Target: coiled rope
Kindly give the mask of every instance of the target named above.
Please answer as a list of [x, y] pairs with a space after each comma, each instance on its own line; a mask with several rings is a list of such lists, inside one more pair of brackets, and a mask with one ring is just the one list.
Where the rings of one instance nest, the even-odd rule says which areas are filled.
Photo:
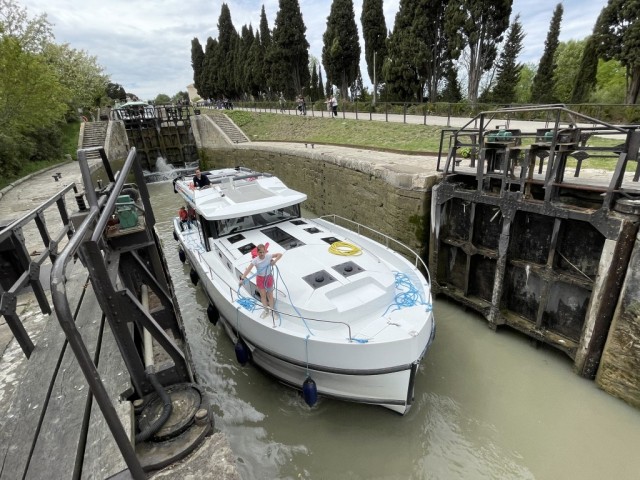
[[356, 245], [346, 242], [342, 241], [338, 241], [331, 244], [329, 248], [329, 252], [335, 255], [346, 256], [356, 256], [362, 254], [362, 249]]
[[416, 305], [423, 305], [426, 307], [426, 311], [431, 311], [432, 305], [424, 300], [420, 292], [414, 285], [408, 275], [400, 272], [394, 272], [395, 278], [395, 284], [397, 292], [393, 303], [388, 306], [383, 315], [383, 316], [387, 314], [390, 308], [395, 307], [392, 311], [399, 310], [403, 308], [412, 307]]

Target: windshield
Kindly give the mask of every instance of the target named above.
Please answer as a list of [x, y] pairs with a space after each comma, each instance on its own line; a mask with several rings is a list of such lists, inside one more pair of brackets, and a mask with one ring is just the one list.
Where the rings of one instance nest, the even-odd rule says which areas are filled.
[[270, 225], [293, 219], [300, 217], [300, 206], [297, 204], [291, 206], [236, 218], [214, 221], [215, 231], [219, 237], [244, 231], [259, 228]]

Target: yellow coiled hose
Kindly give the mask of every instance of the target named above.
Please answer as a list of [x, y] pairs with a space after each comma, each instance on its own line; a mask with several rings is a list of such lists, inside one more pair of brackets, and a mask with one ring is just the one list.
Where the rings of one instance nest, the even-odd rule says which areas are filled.
[[363, 254], [361, 248], [357, 246], [347, 242], [341, 241], [332, 243], [329, 248], [329, 252], [335, 255], [346, 256], [354, 256]]

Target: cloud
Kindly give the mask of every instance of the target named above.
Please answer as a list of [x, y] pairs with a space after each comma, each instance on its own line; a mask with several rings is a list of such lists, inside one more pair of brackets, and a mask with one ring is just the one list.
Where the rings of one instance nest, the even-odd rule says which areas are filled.
[[[160, 93], [171, 95], [184, 90], [194, 80], [191, 65], [191, 40], [196, 36], [204, 48], [208, 37], [217, 37], [217, 26], [221, 3], [208, 0], [179, 1], [175, 0], [135, 1], [115, 0], [84, 0], [80, 3], [76, 0], [18, 0], [21, 5], [27, 7], [30, 17], [46, 12], [58, 43], [68, 43], [74, 48], [84, 50], [96, 57], [113, 82], [123, 85], [125, 90], [145, 99], [153, 99]], [[541, 0], [515, 0], [513, 8], [514, 15], [519, 12], [526, 35], [520, 61], [537, 62], [541, 56], [551, 17], [557, 1]], [[563, 1], [564, 9], [560, 40], [581, 39], [590, 34], [598, 14], [605, 4], [605, 0], [586, 2], [579, 0]], [[311, 54], [320, 60], [322, 49], [322, 39], [331, 5], [331, 0], [299, 0]], [[273, 28], [278, 8], [278, 0], [227, 0], [233, 23], [237, 30], [249, 23], [258, 29], [261, 8], [264, 3], [269, 27]], [[387, 28], [391, 31], [399, 6], [399, 0], [385, 0], [383, 4]], [[357, 26], [362, 37], [360, 21], [363, 0], [354, 0], [354, 9]], [[361, 67], [365, 83], [369, 84], [364, 61], [364, 45], [361, 39], [362, 56]]]

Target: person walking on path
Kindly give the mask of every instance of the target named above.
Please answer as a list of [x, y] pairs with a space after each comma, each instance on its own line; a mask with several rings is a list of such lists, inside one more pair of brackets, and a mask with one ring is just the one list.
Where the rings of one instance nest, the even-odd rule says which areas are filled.
[[279, 100], [280, 110], [281, 113], [284, 113], [285, 109], [285, 104], [286, 102], [282, 92], [280, 92]]
[[336, 95], [332, 95], [330, 99], [330, 104], [332, 113], [334, 117], [337, 117], [338, 115], [337, 111], [338, 107], [338, 102], [335, 96]]

